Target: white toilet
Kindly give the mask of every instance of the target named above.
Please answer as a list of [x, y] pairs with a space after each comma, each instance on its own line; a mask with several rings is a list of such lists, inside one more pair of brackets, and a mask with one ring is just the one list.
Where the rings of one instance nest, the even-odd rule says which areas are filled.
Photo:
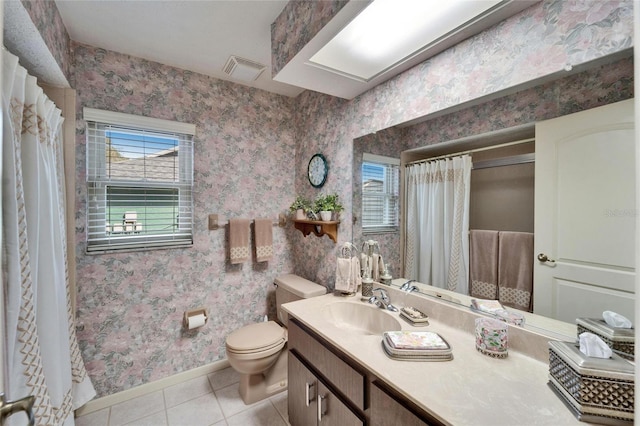
[[322, 295], [326, 293], [325, 287], [293, 274], [286, 274], [276, 278], [274, 284], [276, 288], [276, 305], [278, 319], [282, 326], [273, 321], [257, 323], [245, 326], [231, 333], [226, 340], [226, 353], [230, 364], [240, 375], [239, 392], [245, 404], [251, 404], [287, 389], [287, 333], [286, 329], [288, 318], [287, 314], [281, 310], [281, 304], [289, 302]]

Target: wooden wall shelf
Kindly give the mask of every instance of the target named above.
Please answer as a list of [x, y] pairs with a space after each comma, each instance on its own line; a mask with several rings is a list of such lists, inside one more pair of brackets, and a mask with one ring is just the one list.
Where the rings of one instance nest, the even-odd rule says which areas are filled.
[[330, 239], [337, 243], [338, 229], [339, 221], [325, 221], [303, 220], [293, 220], [295, 228], [301, 231], [305, 237], [312, 233], [318, 237], [322, 237], [324, 235], [328, 235]]

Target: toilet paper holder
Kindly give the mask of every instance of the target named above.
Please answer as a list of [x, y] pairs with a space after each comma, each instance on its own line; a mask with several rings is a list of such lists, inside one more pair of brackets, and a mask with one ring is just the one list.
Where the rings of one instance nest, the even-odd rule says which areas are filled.
[[204, 324], [201, 325], [207, 324], [208, 320], [208, 314], [206, 309], [204, 308], [195, 308], [197, 309], [189, 310], [185, 311], [183, 317], [183, 327], [188, 330], [189, 330], [189, 318], [191, 318], [199, 315], [203, 315], [204, 317]]

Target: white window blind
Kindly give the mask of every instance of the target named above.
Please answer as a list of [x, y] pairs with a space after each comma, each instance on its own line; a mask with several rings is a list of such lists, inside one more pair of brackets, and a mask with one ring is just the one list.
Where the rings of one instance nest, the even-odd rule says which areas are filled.
[[84, 117], [87, 122], [87, 191], [88, 201], [87, 224], [87, 252], [191, 246], [193, 241], [193, 138], [195, 126], [187, 124], [85, 108]]
[[390, 232], [398, 230], [399, 206], [399, 159], [364, 153], [362, 167], [362, 224], [363, 232]]

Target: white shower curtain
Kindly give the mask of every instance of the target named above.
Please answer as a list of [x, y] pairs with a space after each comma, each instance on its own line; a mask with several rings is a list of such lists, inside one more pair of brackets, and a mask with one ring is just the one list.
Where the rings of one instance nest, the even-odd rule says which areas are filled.
[[472, 165], [470, 155], [415, 164], [408, 166], [405, 173], [407, 224], [404, 271], [407, 278], [416, 279], [420, 282], [468, 295], [469, 245], [468, 241], [470, 178]]
[[[18, 64], [18, 58], [5, 51], [3, 55], [3, 171], [3, 269], [6, 307], [8, 381], [7, 398], [13, 400], [30, 395], [35, 395], [34, 413], [37, 425], [74, 425], [73, 411], [95, 396], [95, 391], [86, 372], [76, 338], [74, 317], [71, 308], [66, 253], [61, 127], [63, 119], [60, 112], [37, 85], [34, 77], [28, 75], [25, 69]], [[25, 420], [19, 413], [9, 417], [11, 423]]]

